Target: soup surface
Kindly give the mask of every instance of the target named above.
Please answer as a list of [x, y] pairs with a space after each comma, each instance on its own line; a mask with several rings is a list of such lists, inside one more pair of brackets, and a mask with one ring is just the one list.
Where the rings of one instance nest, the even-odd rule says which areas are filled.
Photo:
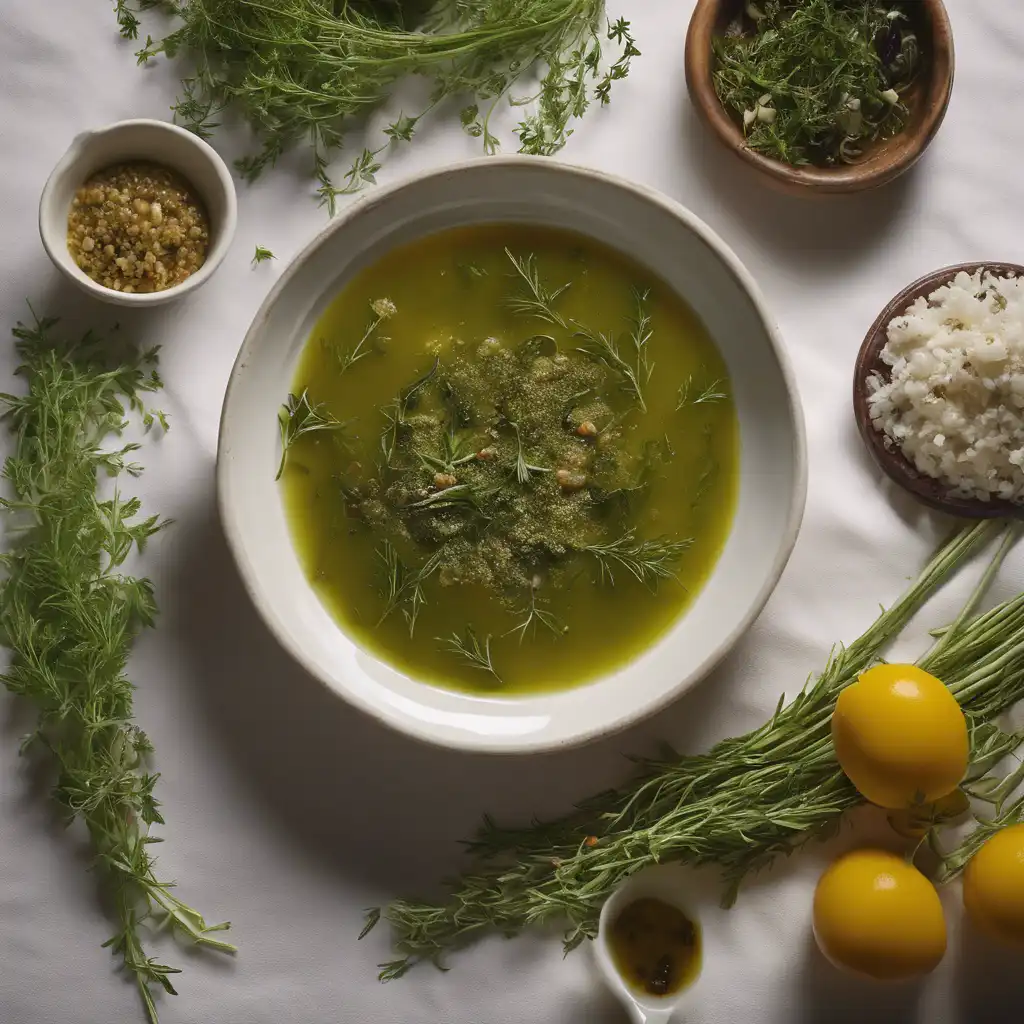
[[489, 225], [443, 232], [395, 250], [348, 282], [318, 322], [300, 358], [288, 404], [281, 410], [283, 499], [300, 561], [328, 609], [347, 632], [379, 657], [425, 682], [494, 696], [571, 687], [620, 666], [660, 636], [695, 598], [718, 558], [733, 517], [738, 475], [738, 429], [724, 362], [691, 309], [655, 275], [588, 238], [538, 227]]

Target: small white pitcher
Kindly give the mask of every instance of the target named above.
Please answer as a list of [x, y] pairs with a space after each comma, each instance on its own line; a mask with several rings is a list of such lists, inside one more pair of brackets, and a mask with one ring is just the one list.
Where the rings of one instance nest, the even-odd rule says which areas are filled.
[[708, 900], [706, 892], [702, 898], [695, 890], [698, 881], [693, 872], [675, 865], [660, 865], [641, 872], [627, 880], [605, 903], [600, 916], [598, 936], [593, 946], [599, 968], [607, 984], [626, 1008], [633, 1024], [669, 1024], [675, 1013], [691, 1000], [702, 975], [699, 963], [696, 977], [680, 991], [661, 997], [634, 988], [621, 974], [615, 964], [610, 947], [610, 930], [619, 913], [632, 902], [646, 898], [655, 899], [677, 908], [696, 925], [701, 934], [701, 960], [705, 956], [703, 931], [698, 910], [700, 905]]

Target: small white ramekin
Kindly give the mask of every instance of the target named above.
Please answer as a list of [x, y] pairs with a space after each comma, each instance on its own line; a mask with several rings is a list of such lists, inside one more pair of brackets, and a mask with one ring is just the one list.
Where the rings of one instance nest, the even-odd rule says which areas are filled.
[[[214, 272], [230, 247], [237, 223], [237, 199], [228, 167], [211, 146], [194, 134], [172, 124], [150, 119], [134, 119], [120, 122], [78, 135], [52, 172], [42, 192], [39, 211], [39, 229], [44, 248], [55, 266], [80, 288], [103, 302], [136, 307], [164, 304], [200, 287]], [[211, 241], [204, 264], [184, 281], [166, 290], [146, 293], [125, 293], [107, 288], [91, 279], [77, 266], [67, 247], [68, 215], [75, 192], [91, 175], [113, 164], [141, 161], [163, 165], [177, 172], [194, 187], [204, 205], [210, 224]]]

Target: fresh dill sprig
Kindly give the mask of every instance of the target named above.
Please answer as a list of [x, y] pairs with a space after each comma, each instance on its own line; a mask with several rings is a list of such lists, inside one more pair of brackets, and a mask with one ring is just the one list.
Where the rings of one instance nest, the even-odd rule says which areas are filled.
[[631, 325], [630, 338], [635, 351], [636, 371], [637, 380], [646, 386], [652, 376], [654, 365], [649, 359], [648, 344], [653, 335], [652, 322], [648, 309], [650, 289], [641, 290], [634, 288], [632, 294], [634, 305], [634, 313], [630, 320]]
[[375, 300], [369, 304], [372, 316], [360, 340], [350, 348], [342, 351], [324, 338], [322, 343], [334, 357], [339, 375], [344, 373], [362, 358], [369, 354], [368, 343], [382, 323], [394, 316], [396, 312], [396, 307], [390, 299], [383, 298]]
[[256, 244], [254, 255], [251, 261], [251, 265], [254, 266], [267, 261], [276, 260], [276, 255], [268, 248]]
[[400, 607], [409, 629], [409, 637], [413, 637], [418, 616], [427, 599], [423, 587], [440, 565], [441, 553], [436, 553], [416, 570], [409, 570], [390, 541], [384, 540], [376, 553], [384, 571], [384, 584], [381, 594], [386, 606], [378, 621], [378, 626], [394, 611]]
[[504, 252], [512, 264], [524, 287], [521, 295], [510, 297], [507, 301], [508, 308], [518, 315], [540, 319], [566, 329], [566, 322], [554, 309], [554, 302], [570, 287], [571, 281], [552, 291], [547, 290], [542, 281], [537, 268], [535, 255], [531, 253], [521, 259], [517, 258], [507, 247]]
[[54, 320], [43, 319], [13, 330], [27, 394], [0, 394], [3, 418], [15, 439], [15, 451], [4, 462], [4, 477], [12, 496], [0, 500], [14, 545], [0, 557], [0, 641], [11, 653], [1, 678], [8, 691], [33, 703], [38, 711], [38, 724], [23, 746], [48, 756], [56, 766], [55, 800], [68, 819], [83, 822], [94, 852], [93, 865], [106, 890], [118, 930], [106, 944], [134, 977], [149, 1020], [155, 1024], [158, 1015], [150, 988], [157, 986], [174, 995], [171, 976], [180, 971], [146, 955], [142, 933], [144, 923], [165, 924], [198, 944], [233, 953], [234, 947], [211, 934], [229, 925], [207, 925], [202, 916], [171, 893], [172, 884], [158, 880], [149, 850], [157, 840], [148, 827], [164, 823], [154, 791], [159, 776], [144, 767], [152, 746], [133, 718], [133, 685], [123, 672], [135, 635], [153, 624], [157, 610], [150, 581], [125, 574], [124, 561], [167, 523], [156, 516], [140, 518], [141, 503], [117, 492], [104, 501], [97, 496], [97, 477], [142, 472], [138, 465], [126, 460], [139, 444], [104, 449], [103, 441], [126, 427], [126, 406], [151, 423], [164, 417], [144, 409], [143, 396], [160, 388], [154, 353], [141, 356], [124, 345], [89, 334], [76, 343], [57, 338]]
[[[613, 85], [627, 76], [632, 58], [639, 54], [627, 20], [606, 21], [604, 0], [530, 0], [510, 5], [504, 0], [438, 0], [424, 5], [355, 3], [331, 4], [306, 0], [143, 0], [143, 6], [159, 5], [178, 18], [178, 26], [159, 42], [148, 38], [136, 56], [143, 65], [160, 54], [189, 61], [196, 70], [182, 82], [183, 95], [174, 107], [179, 124], [206, 133], [214, 128], [210, 114], [230, 105], [250, 124], [261, 144], [260, 150], [236, 163], [243, 176], [251, 181], [295, 144], [309, 140], [320, 200], [333, 215], [339, 198], [375, 181], [388, 148], [414, 139], [420, 121], [447, 98], [463, 96], [476, 100], [461, 108], [461, 126], [492, 154], [500, 144], [489, 125], [498, 106], [535, 106], [517, 127], [521, 152], [548, 155], [560, 149], [593, 100], [607, 104]], [[402, 113], [382, 131], [381, 143], [361, 149], [339, 186], [332, 179], [329, 165], [350, 124], [361, 124], [371, 111], [385, 104], [398, 81], [417, 74], [430, 82], [429, 98], [415, 114]], [[118, 0], [116, 10], [122, 35], [136, 39], [138, 27], [131, 0]], [[529, 81], [538, 68], [546, 69], [535, 97], [516, 94], [520, 81]], [[619, 54], [608, 66], [601, 45], [606, 38]]]
[[275, 479], [279, 479], [283, 473], [290, 448], [299, 438], [314, 432], [342, 430], [348, 425], [348, 421], [340, 421], [329, 412], [323, 403], [310, 403], [307, 390], [303, 389], [300, 395], [289, 394], [286, 401], [279, 410], [278, 419], [281, 444], [281, 458]]
[[529, 588], [529, 597], [525, 607], [518, 612], [524, 619], [504, 635], [518, 635], [520, 645], [528, 632], [536, 633], [538, 625], [542, 626], [557, 637], [563, 636], [567, 629], [558, 617], [548, 610], [541, 606], [537, 593], [537, 586], [533, 585]]
[[913, 83], [921, 65], [918, 42], [903, 9], [906, 5], [865, 0], [842, 4], [830, 0], [769, 0], [759, 6], [747, 6], [747, 15], [726, 34], [715, 39], [714, 87], [722, 103], [742, 122], [749, 147], [792, 165], [849, 163], [861, 159], [870, 142], [895, 134], [904, 128], [909, 112], [902, 98]]
[[482, 642], [471, 626], [466, 626], [464, 637], [454, 631], [448, 638], [440, 637], [435, 638], [444, 647], [473, 667], [489, 674], [500, 684], [502, 679], [494, 667], [491, 654], [491, 636], [486, 636]]
[[679, 560], [692, 545], [692, 539], [677, 541], [664, 538], [637, 540], [634, 530], [630, 529], [620, 537], [610, 542], [585, 545], [579, 549], [597, 559], [602, 582], [615, 583], [614, 571], [618, 568], [624, 569], [637, 580], [645, 585], [652, 586], [665, 579], [675, 579]]
[[[577, 346], [577, 350], [614, 371], [622, 378], [623, 389], [633, 397], [642, 412], [646, 412], [646, 404], [643, 396], [644, 372], [643, 364], [631, 365], [622, 355], [613, 335], [595, 331], [576, 321], [571, 321], [575, 330], [574, 337], [582, 340], [583, 344]], [[644, 354], [638, 349], [637, 354], [638, 361]]]
[[689, 374], [678, 391], [676, 411], [680, 411], [686, 407], [704, 404], [712, 404], [728, 399], [728, 394], [723, 388], [723, 381], [720, 377], [698, 388], [695, 387], [693, 374]]
[[[862, 800], [836, 764], [829, 722], [839, 693], [873, 663], [957, 568], [1006, 528], [1000, 523], [984, 522], [961, 529], [946, 543], [906, 591], [853, 644], [835, 647], [822, 672], [787, 705], [783, 694], [770, 721], [746, 735], [722, 741], [706, 753], [683, 757], [669, 750], [663, 757], [641, 760], [636, 777], [620, 789], [602, 792], [559, 820], [503, 829], [487, 817], [470, 850], [475, 863], [453, 883], [449, 901], [441, 905], [398, 899], [383, 914], [392, 927], [397, 958], [382, 967], [382, 978], [398, 977], [419, 960], [434, 960], [486, 929], [512, 935], [528, 927], [564, 920], [566, 951], [596, 934], [601, 905], [628, 877], [652, 864], [675, 861], [692, 865], [715, 864], [725, 872], [727, 905], [735, 899], [741, 880], [815, 838], [832, 834], [843, 814]], [[971, 722], [990, 723], [1024, 697], [1024, 593], [978, 616], [974, 611], [1017, 532], [1012, 527], [960, 616], [919, 664], [948, 683]], [[984, 767], [994, 753], [1008, 752], [1014, 737], [977, 742], [978, 729], [972, 730], [972, 765]]]

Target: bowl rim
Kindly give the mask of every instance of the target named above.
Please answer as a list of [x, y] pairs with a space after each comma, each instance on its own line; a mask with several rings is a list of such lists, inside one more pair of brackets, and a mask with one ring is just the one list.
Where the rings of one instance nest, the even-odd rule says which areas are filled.
[[[82, 290], [104, 302], [125, 306], [143, 307], [163, 304], [198, 288], [208, 280], [220, 265], [231, 246], [237, 225], [237, 195], [230, 172], [224, 160], [209, 143], [195, 134], [173, 123], [150, 118], [131, 118], [78, 133], [51, 172], [41, 192], [38, 213], [38, 229], [43, 246], [52, 263]], [[146, 293], [126, 293], [107, 288], [91, 279], [72, 259], [67, 248], [66, 233], [51, 230], [51, 223], [66, 224], [66, 214], [53, 218], [59, 188], [71, 177], [81, 184], [78, 168], [84, 147], [95, 140], [134, 128], [143, 128], [167, 133], [179, 148], [190, 147], [213, 169], [224, 201], [224, 211], [216, 226], [216, 237], [202, 266], [182, 282], [162, 291]]]
[[954, 495], [948, 485], [923, 473], [873, 425], [868, 402], [868, 379], [876, 375], [888, 380], [892, 369], [881, 360], [881, 351], [887, 340], [887, 329], [890, 322], [906, 313], [918, 298], [927, 298], [937, 289], [952, 282], [962, 272], [973, 274], [986, 271], [997, 276], [1024, 279], [1024, 265], [1002, 261], [972, 261], [943, 267], [923, 275], [905, 287], [890, 300], [877, 316], [865, 335], [856, 358], [852, 384], [852, 408], [859, 433], [874, 462], [887, 477], [926, 506], [939, 512], [968, 519], [1022, 518], [1022, 506], [1000, 499], [984, 500]]
[[716, 138], [747, 164], [770, 177], [777, 184], [796, 194], [843, 195], [880, 187], [896, 179], [919, 160], [939, 129], [947, 112], [955, 76], [955, 55], [952, 26], [943, 0], [920, 0], [921, 14], [931, 22], [933, 38], [931, 53], [932, 69], [930, 88], [921, 101], [925, 112], [922, 122], [908, 136], [907, 145], [896, 158], [841, 168], [795, 167], [759, 153], [747, 146], [743, 133], [724, 108], [714, 88], [712, 42], [719, 13], [728, 0], [698, 0], [689, 24], [685, 44], [684, 61], [687, 90], [699, 116]]
[[[255, 314], [232, 367], [221, 410], [217, 450], [216, 483], [218, 513], [230, 549], [250, 600], [275, 638], [301, 667], [334, 695], [387, 726], [430, 745], [476, 753], [521, 754], [569, 749], [617, 733], [659, 712], [713, 671], [758, 617], [776, 587], [796, 544], [806, 505], [808, 464], [805, 422], [795, 376], [778, 327], [756, 282], [733, 251], [712, 228], [681, 204], [654, 189], [610, 173], [543, 157], [518, 154], [475, 158], [443, 165], [425, 173], [413, 173], [357, 197], [311, 239], [283, 271]], [[792, 425], [793, 478], [785, 524], [771, 567], [746, 611], [702, 664], [642, 706], [632, 707], [606, 722], [562, 735], [504, 736], [460, 732], [458, 742], [440, 735], [430, 725], [341, 688], [325, 678], [279, 617], [272, 601], [254, 581], [255, 574], [232, 503], [227, 454], [233, 440], [227, 418], [233, 395], [270, 309], [325, 241], [367, 210], [385, 204], [396, 193], [416, 183], [486, 168], [511, 167], [540, 167], [553, 173], [584, 178], [625, 190], [654, 205], [689, 229], [719, 260], [753, 304], [784, 383], [789, 421]]]

